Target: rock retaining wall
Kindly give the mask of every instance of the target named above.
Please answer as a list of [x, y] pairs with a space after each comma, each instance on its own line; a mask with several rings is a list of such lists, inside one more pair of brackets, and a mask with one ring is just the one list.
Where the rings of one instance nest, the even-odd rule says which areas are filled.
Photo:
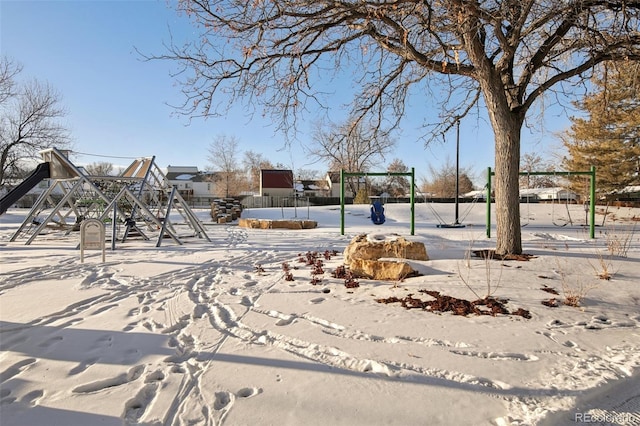
[[240, 227], [256, 229], [312, 229], [317, 227], [317, 222], [310, 220], [280, 220], [262, 219], [242, 218], [238, 221]]

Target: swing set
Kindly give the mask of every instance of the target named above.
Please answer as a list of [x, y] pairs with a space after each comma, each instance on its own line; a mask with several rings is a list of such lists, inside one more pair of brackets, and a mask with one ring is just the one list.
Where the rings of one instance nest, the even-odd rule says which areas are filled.
[[[530, 203], [532, 198], [536, 199], [536, 202], [541, 201], [546, 201], [551, 200], [552, 211], [551, 212], [551, 220], [554, 226], [563, 227], [568, 224], [573, 225], [573, 221], [569, 207], [571, 201], [577, 202], [575, 194], [570, 191], [560, 188], [531, 188], [527, 185], [525, 190], [520, 189], [520, 199], [522, 203], [523, 195], [526, 200], [526, 214], [524, 218], [521, 211], [521, 227], [525, 227], [531, 223]], [[556, 212], [556, 205], [560, 206], [560, 202], [564, 200], [566, 212], [566, 218], [562, 217], [557, 217]], [[552, 195], [547, 194], [547, 198], [539, 198], [540, 192], [544, 193], [549, 191], [554, 191]], [[526, 173], [527, 179], [528, 183], [530, 175], [536, 173], [524, 172], [520, 174]], [[588, 215], [585, 219], [585, 225], [589, 222]], [[585, 204], [586, 211], [588, 214], [588, 204]], [[556, 172], [549, 172], [555, 174]]]
[[[345, 177], [390, 176], [411, 176], [410, 207], [410, 234], [415, 235], [415, 176], [415, 169], [412, 167], [410, 172], [385, 172], [377, 173], [355, 172], [346, 172], [341, 169], [340, 176], [340, 193], [341, 235], [344, 235], [345, 221]], [[379, 223], [374, 222], [374, 224], [379, 224], [383, 223], [385, 219], [381, 219]]]
[[[588, 210], [590, 236], [591, 240], [595, 238], [595, 216], [596, 188], [596, 167], [592, 165], [590, 171], [562, 171], [540, 172], [520, 172], [519, 175], [524, 176], [538, 175], [547, 176], [552, 176], [563, 175], [568, 177], [573, 176], [585, 175], [590, 177], [590, 188]], [[489, 166], [487, 172], [487, 183], [486, 212], [486, 232], [487, 238], [491, 238], [491, 199], [492, 177], [496, 175]], [[556, 224], [554, 218], [552, 217], [555, 226], [566, 226], [567, 223], [561, 224]], [[529, 201], [529, 194], [527, 194], [527, 204]], [[568, 195], [566, 201], [568, 204]], [[585, 203], [585, 209], [588, 207]]]

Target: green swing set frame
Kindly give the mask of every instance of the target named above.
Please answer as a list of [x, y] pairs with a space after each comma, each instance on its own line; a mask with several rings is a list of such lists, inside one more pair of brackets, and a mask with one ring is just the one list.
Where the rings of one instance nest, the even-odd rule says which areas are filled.
[[[596, 167], [592, 165], [590, 171], [561, 171], [539, 172], [521, 172], [518, 174], [522, 176], [531, 175], [554, 176], [561, 175], [570, 176], [585, 175], [590, 176], [589, 216], [590, 239], [595, 239], [595, 214], [596, 192]], [[491, 238], [491, 200], [492, 176], [495, 176], [495, 172], [493, 172], [491, 167], [487, 167], [487, 185], [486, 208], [486, 232], [487, 238]]]

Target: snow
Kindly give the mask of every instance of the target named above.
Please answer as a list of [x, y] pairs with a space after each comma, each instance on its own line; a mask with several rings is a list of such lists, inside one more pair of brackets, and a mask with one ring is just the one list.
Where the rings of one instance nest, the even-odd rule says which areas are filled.
[[[368, 219], [369, 205], [346, 206], [345, 235], [341, 235], [339, 206], [245, 210], [242, 216], [269, 219], [311, 218], [320, 224], [313, 230], [260, 230], [213, 224], [207, 210], [198, 211], [211, 239], [187, 238], [181, 247], [169, 239], [157, 249], [154, 242], [133, 239], [117, 244], [102, 263], [98, 251], [85, 251], [85, 262], [80, 264], [79, 235], [52, 230], [25, 246], [24, 241], [8, 242], [28, 211], [12, 209], [0, 217], [0, 422], [3, 426], [74, 425], [509, 425], [640, 424], [640, 235], [634, 226], [640, 215], [640, 209], [610, 207], [608, 220], [598, 213], [595, 240], [590, 240], [580, 205], [567, 226], [554, 227], [559, 212], [548, 205], [523, 206], [523, 251], [534, 256], [530, 261], [490, 261], [468, 256], [469, 251], [495, 247], [495, 238], [486, 239], [484, 204], [462, 205], [465, 228], [437, 228], [437, 216], [453, 223], [453, 204], [416, 204], [416, 234], [411, 236], [408, 204], [386, 204], [386, 224], [377, 227]], [[431, 260], [418, 262], [423, 275], [395, 283], [359, 279], [360, 287], [350, 288], [329, 273], [342, 263], [342, 252], [353, 236], [364, 233], [385, 240], [396, 234], [425, 244]], [[519, 308], [530, 311], [531, 319], [515, 315], [463, 316], [403, 308], [397, 303], [377, 303], [378, 299], [397, 297], [431, 298], [419, 290], [432, 290], [470, 301], [489, 292], [504, 300], [511, 313]], [[323, 261], [322, 283], [312, 286], [310, 268], [298, 259], [316, 250]], [[560, 300], [572, 290], [585, 294], [580, 307], [546, 307], [540, 302], [554, 297]], [[613, 277], [607, 282], [596, 277], [605, 266]], [[286, 280], [282, 264], [290, 265], [294, 280]], [[607, 251], [607, 244], [617, 240], [617, 256]], [[560, 295], [549, 294], [540, 288], [554, 288]], [[339, 253], [325, 260], [324, 251]]]
[[389, 234], [381, 233], [371, 233], [367, 234], [367, 241], [374, 243], [390, 242], [397, 241], [399, 235], [394, 233]]
[[173, 179], [178, 180], [190, 180], [197, 176], [198, 175], [192, 174], [180, 174]]

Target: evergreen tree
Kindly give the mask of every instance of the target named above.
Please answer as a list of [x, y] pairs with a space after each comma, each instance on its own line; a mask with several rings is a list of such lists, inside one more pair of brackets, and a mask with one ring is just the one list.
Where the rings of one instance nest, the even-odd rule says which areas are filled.
[[354, 198], [353, 204], [367, 204], [371, 202], [370, 197], [369, 189], [365, 187], [361, 187]]
[[[596, 185], [598, 193], [607, 193], [622, 189], [627, 186], [640, 184], [639, 170], [640, 166], [640, 63], [627, 63], [622, 67], [605, 66], [593, 81], [596, 90], [575, 105], [586, 113], [584, 118], [572, 117], [572, 126], [563, 138], [563, 143], [569, 153], [562, 163], [565, 168], [572, 171], [588, 171], [592, 165], [596, 167]], [[575, 177], [572, 181], [572, 189], [584, 193], [585, 181]]]

